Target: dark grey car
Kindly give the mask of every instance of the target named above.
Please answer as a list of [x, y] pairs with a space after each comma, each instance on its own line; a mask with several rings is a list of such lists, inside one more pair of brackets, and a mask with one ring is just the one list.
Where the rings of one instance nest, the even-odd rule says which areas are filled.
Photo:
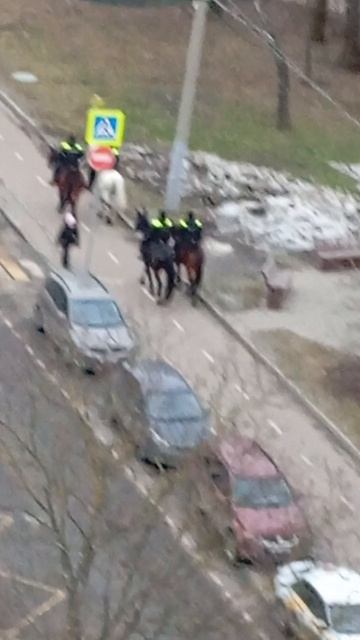
[[111, 391], [111, 416], [116, 423], [130, 434], [136, 445], [139, 457], [144, 460], [164, 466], [177, 467], [180, 460], [210, 436], [210, 415], [201, 405], [194, 391], [178, 371], [162, 360], [143, 360], [133, 365], [126, 364], [114, 370]]
[[115, 364], [119, 361], [130, 357], [134, 350], [134, 340], [117, 304], [102, 283], [90, 274], [82, 272], [76, 273], [65, 270], [54, 270], [48, 275], [42, 288], [39, 293], [34, 312], [34, 318], [37, 329], [46, 333], [49, 337], [61, 350], [66, 360], [72, 361], [85, 369], [95, 370], [99, 367], [109, 364]]

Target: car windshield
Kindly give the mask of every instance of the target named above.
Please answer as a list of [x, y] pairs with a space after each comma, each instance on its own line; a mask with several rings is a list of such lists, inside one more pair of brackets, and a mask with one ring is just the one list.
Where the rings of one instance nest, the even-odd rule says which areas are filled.
[[344, 634], [360, 634], [360, 604], [355, 605], [334, 605], [330, 607], [330, 614], [332, 626], [337, 633]]
[[236, 477], [233, 484], [233, 494], [235, 504], [241, 507], [258, 509], [263, 508], [278, 508], [288, 506], [292, 501], [292, 496], [289, 488], [285, 480], [281, 477], [277, 477], [259, 478], [248, 478]]
[[202, 410], [195, 396], [189, 391], [179, 391], [177, 392], [159, 392], [149, 394], [147, 403], [149, 416], [155, 420], [175, 421], [194, 420], [199, 420], [202, 416]]
[[86, 327], [97, 328], [108, 328], [118, 326], [124, 323], [116, 304], [111, 300], [101, 300], [76, 300], [72, 302], [71, 309], [71, 319], [74, 324]]

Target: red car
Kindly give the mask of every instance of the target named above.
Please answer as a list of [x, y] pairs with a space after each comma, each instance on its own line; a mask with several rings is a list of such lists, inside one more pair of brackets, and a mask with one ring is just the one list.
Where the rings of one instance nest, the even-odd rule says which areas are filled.
[[308, 529], [302, 512], [287, 481], [274, 462], [255, 441], [241, 437], [234, 437], [230, 440], [222, 441], [205, 454], [201, 473], [203, 477], [199, 487], [202, 513], [211, 521], [225, 541], [226, 553], [233, 560], [278, 560], [291, 557], [297, 557], [308, 543]]

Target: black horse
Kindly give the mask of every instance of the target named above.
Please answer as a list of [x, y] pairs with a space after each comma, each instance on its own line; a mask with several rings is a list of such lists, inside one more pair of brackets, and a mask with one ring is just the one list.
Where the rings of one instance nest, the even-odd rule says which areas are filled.
[[[153, 240], [147, 209], [141, 211], [137, 209], [137, 217], [135, 230], [141, 233], [143, 237], [140, 247], [140, 251], [148, 280], [150, 293], [154, 296], [154, 291], [153, 274], [157, 283], [157, 301], [159, 305], [163, 300], [169, 301], [173, 293], [175, 285], [175, 279], [174, 256], [172, 248], [164, 242]], [[162, 289], [161, 272], [164, 271], [167, 277], [167, 284], [164, 298], [162, 298]], [[141, 281], [143, 284], [143, 277]]]

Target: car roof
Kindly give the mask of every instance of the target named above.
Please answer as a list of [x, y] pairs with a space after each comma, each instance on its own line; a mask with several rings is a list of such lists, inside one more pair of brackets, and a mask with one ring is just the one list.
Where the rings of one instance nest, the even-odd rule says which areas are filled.
[[326, 568], [325, 566], [317, 565], [303, 576], [305, 581], [313, 587], [319, 594], [325, 603], [331, 605], [360, 604], [360, 574], [345, 567], [338, 567]]
[[150, 392], [183, 391], [193, 391], [181, 374], [173, 367], [163, 360], [157, 359], [145, 359], [138, 362], [130, 368], [131, 372], [138, 381], [142, 390], [145, 395]]
[[58, 270], [52, 270], [49, 275], [49, 277], [56, 279], [66, 290], [69, 297], [81, 299], [84, 298], [110, 298], [109, 294], [106, 288], [96, 277], [89, 273], [81, 270], [71, 271], [64, 269], [60, 269]]
[[260, 478], [264, 477], [268, 478], [282, 475], [276, 465], [260, 446], [253, 440], [249, 438], [239, 436], [235, 436], [219, 442], [217, 447], [218, 453], [222, 461], [232, 474], [252, 478], [256, 477]]

